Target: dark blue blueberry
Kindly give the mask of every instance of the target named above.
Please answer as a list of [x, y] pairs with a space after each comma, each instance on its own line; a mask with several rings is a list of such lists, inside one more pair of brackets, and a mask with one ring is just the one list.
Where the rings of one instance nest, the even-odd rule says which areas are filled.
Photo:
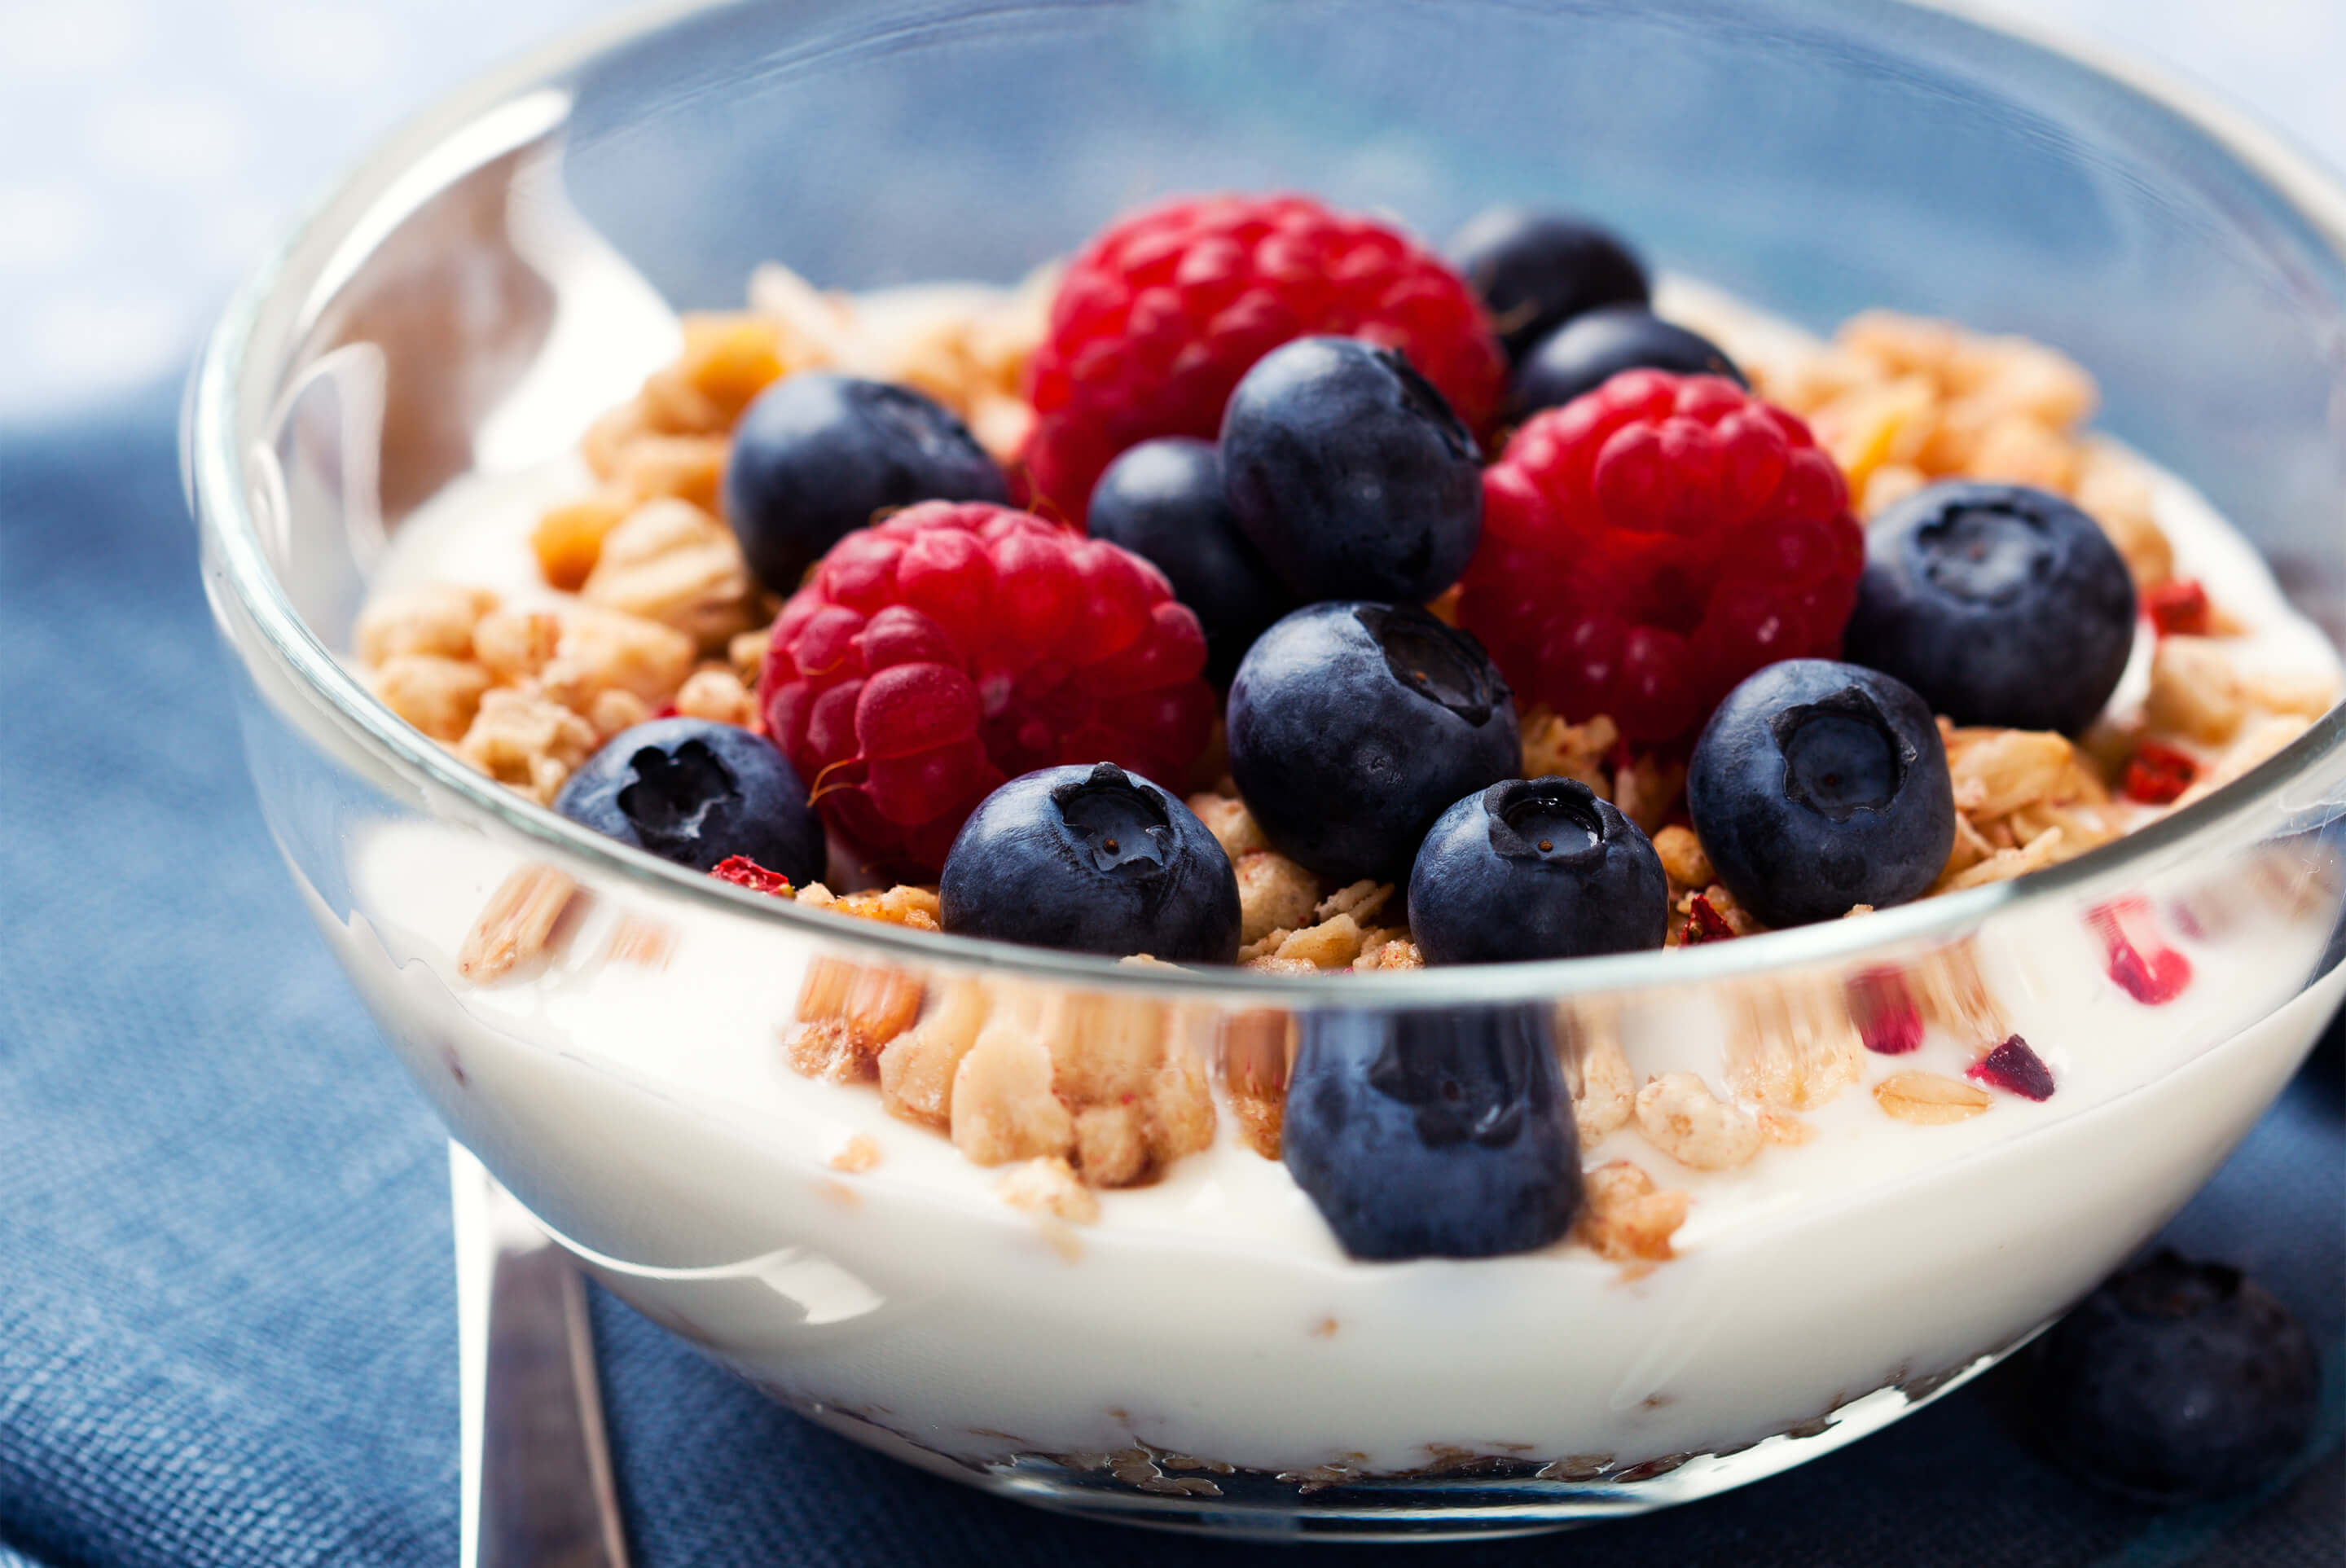
[[2277, 1299], [2229, 1267], [2191, 1262], [2164, 1249], [2148, 1260], [2113, 1277], [2033, 1347], [2025, 1362], [2034, 1434], [2052, 1459], [2090, 1482], [2141, 1502], [2168, 1503], [2213, 1498], [2250, 1490], [2277, 1475], [2305, 1444], [2314, 1422], [2319, 1399], [2318, 1361], [2308, 1332]]
[[2025, 487], [1967, 483], [1933, 484], [1892, 506], [1867, 528], [1867, 563], [1843, 641], [1846, 657], [1899, 677], [1956, 723], [2078, 733], [2101, 712], [2127, 666], [2136, 633], [2137, 599], [2130, 574], [2105, 533], [2087, 514], [2062, 497]]
[[1282, 853], [1333, 881], [1401, 880], [1433, 820], [1454, 800], [1519, 772], [1522, 750], [1512, 694], [1475, 639], [1414, 606], [1334, 602], [1310, 606], [1283, 617], [1256, 641], [1233, 680], [1227, 710], [1229, 769], [1254, 818]]
[[1697, 333], [1657, 317], [1640, 304], [1601, 308], [1578, 316], [1540, 341], [1517, 369], [1512, 386], [1516, 415], [1525, 417], [1540, 409], [1559, 406], [1599, 387], [1622, 371], [1643, 368], [1684, 374], [1705, 373], [1723, 376], [1748, 389], [1748, 379], [1719, 348]]
[[1454, 584], [1481, 536], [1481, 456], [1473, 436], [1437, 391], [1398, 353], [1352, 338], [1306, 337], [1273, 350], [1246, 373], [1226, 406], [1220, 443], [1228, 501], [1242, 532], [1289, 590], [1300, 600], [1346, 598], [1423, 602]]
[[1650, 294], [1642, 262], [1617, 237], [1596, 226], [1567, 215], [1503, 206], [1486, 209], [1464, 225], [1448, 244], [1448, 255], [1485, 305], [1511, 362], [1518, 362], [1545, 336], [1581, 313], [1612, 304], [1645, 305]]
[[645, 722], [618, 733], [569, 778], [554, 802], [556, 812], [592, 830], [697, 871], [707, 871], [727, 858], [742, 855], [801, 885], [820, 880], [825, 870], [825, 837], [804, 787], [781, 752], [763, 738], [737, 726], [682, 717]]
[[1540, 1005], [1390, 1012], [1310, 1009], [1300, 1013], [1297, 1052], [1287, 1094], [1281, 1135], [1283, 1161], [1350, 1255], [1367, 1259], [1486, 1257], [1542, 1247], [1563, 1237], [1574, 1219], [1581, 1196], [1580, 1159], [1570, 1099], [1562, 1082], [1550, 1007]]
[[1762, 667], [1731, 691], [1701, 732], [1689, 766], [1686, 797], [1693, 828], [1724, 886], [1761, 921], [1780, 927], [1840, 917], [1860, 903], [1881, 908], [1907, 901], [1926, 891], [1944, 867], [1955, 832], [1952, 784], [1943, 742], [1930, 707], [1900, 681], [1872, 669], [1828, 660], [1798, 658]]
[[823, 372], [802, 372], [780, 380], [751, 402], [738, 423], [723, 482], [723, 507], [750, 565], [766, 586], [781, 595], [796, 590], [806, 570], [848, 533], [872, 524], [876, 514], [924, 500], [1005, 502], [1007, 490], [1000, 469], [956, 417], [927, 397], [904, 387]]
[[1668, 879], [1645, 832], [1577, 780], [1552, 777], [1531, 780], [1508, 779], [1460, 800], [1443, 813], [1418, 850], [1407, 892], [1412, 935], [1429, 963], [1468, 963], [1560, 958], [1658, 948], [1664, 943], [1669, 912]]
[[1206, 677], [1218, 686], [1227, 686], [1248, 646], [1298, 601], [1276, 578], [1238, 526], [1225, 498], [1221, 463], [1214, 443], [1189, 437], [1165, 437], [1127, 448], [1104, 473], [1089, 499], [1088, 531], [1148, 559], [1166, 575], [1178, 600], [1198, 615], [1209, 651]]
[[1218, 841], [1182, 801], [1137, 776], [1104, 763], [1045, 769], [1013, 779], [986, 797], [957, 834], [944, 865], [940, 891], [942, 925], [947, 932], [1019, 943], [1120, 956], [1148, 954], [1168, 962], [1228, 963], [1236, 960], [1240, 925], [1237, 884], [1231, 864]]

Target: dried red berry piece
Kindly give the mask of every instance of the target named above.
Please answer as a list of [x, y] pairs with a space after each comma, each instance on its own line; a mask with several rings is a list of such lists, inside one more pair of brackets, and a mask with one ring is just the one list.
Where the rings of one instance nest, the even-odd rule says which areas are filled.
[[2145, 610], [2158, 635], [2207, 636], [2211, 625], [2211, 606], [2202, 585], [2196, 579], [2181, 579], [2162, 584], [2146, 590], [2143, 596]]
[[1966, 1077], [2040, 1103], [2051, 1097], [2055, 1084], [2049, 1068], [2023, 1037], [2014, 1033], [1966, 1071]]
[[1909, 1053], [1920, 1046], [1925, 1028], [1921, 1010], [1901, 970], [1885, 968], [1865, 971], [1852, 977], [1845, 987], [1850, 1013], [1867, 1050], [1892, 1056]]
[[746, 856], [735, 855], [718, 863], [709, 873], [714, 878], [757, 892], [780, 897], [791, 891], [792, 885], [788, 878], [767, 869]]
[[1732, 927], [1703, 894], [1695, 894], [1691, 901], [1688, 916], [1682, 933], [1681, 945], [1693, 945], [1734, 938], [1737, 934]]
[[2148, 804], [2168, 804], [2179, 798], [2198, 778], [2198, 765], [2188, 754], [2157, 742], [2146, 740], [2127, 765], [2124, 780], [2124, 793], [2131, 799]]
[[2155, 914], [2146, 900], [2128, 897], [2088, 910], [2087, 924], [2104, 944], [2106, 973], [2138, 1002], [2149, 1006], [2163, 1004], [2180, 995], [2192, 980], [2192, 966], [2187, 956], [2168, 946], [2157, 931]]

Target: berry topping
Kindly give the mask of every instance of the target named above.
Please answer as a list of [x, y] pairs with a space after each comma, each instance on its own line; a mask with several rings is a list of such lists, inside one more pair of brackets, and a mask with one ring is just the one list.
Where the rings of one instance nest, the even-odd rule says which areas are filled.
[[1749, 384], [1742, 372], [1720, 349], [1700, 335], [1656, 317], [1641, 305], [1607, 306], [1578, 316], [1540, 341], [1520, 365], [1513, 381], [1514, 406], [1521, 415], [1564, 404], [1597, 389], [1617, 373], [1640, 367], [1678, 373], [1720, 375], [1743, 387]]
[[1452, 238], [1446, 252], [1484, 304], [1510, 361], [1520, 361], [1541, 340], [1584, 312], [1611, 305], [1644, 306], [1650, 295], [1642, 263], [1618, 239], [1600, 228], [1566, 215], [1501, 205], [1478, 213]]
[[2087, 924], [2104, 946], [2106, 973], [2138, 1003], [2157, 1006], [2172, 1001], [2187, 990], [2194, 972], [2188, 958], [2168, 944], [2158, 931], [2154, 911], [2146, 901], [2128, 897], [2094, 907], [2086, 912]]
[[2158, 635], [2205, 636], [2211, 630], [2212, 614], [2210, 603], [2202, 585], [2196, 578], [2171, 581], [2150, 587], [2144, 592], [2144, 607]]
[[1353, 338], [1311, 337], [1290, 342], [1262, 358], [1244, 377], [1229, 402], [1220, 432], [1227, 495], [1239, 525], [1297, 597], [1423, 601], [1450, 586], [1474, 551], [1482, 508], [1480, 454], [1472, 435], [1435, 389], [1399, 353]]
[[737, 726], [678, 717], [641, 723], [616, 735], [569, 778], [553, 804], [559, 814], [610, 837], [700, 872], [741, 856], [801, 882], [817, 880], [824, 871], [824, 835], [799, 777], [784, 756], [764, 738]]
[[2137, 1501], [2168, 1504], [2243, 1492], [2275, 1476], [2303, 1446], [2313, 1427], [2320, 1397], [2318, 1359], [2310, 1338], [2287, 1308], [2234, 1268], [2190, 1262], [2167, 1249], [2114, 1276], [2040, 1339], [2026, 1361], [2033, 1429], [2050, 1457], [2083, 1480]]
[[1111, 464], [1092, 494], [1088, 526], [1093, 536], [1117, 544], [1156, 565], [1170, 581], [1176, 597], [1197, 612], [1206, 636], [1208, 679], [1225, 687], [1254, 638], [1298, 602], [1280, 583], [1239, 529], [1225, 500], [1222, 466], [1214, 444], [1192, 437], [1166, 437], [1142, 443], [1127, 450]]
[[1705, 894], [1698, 893], [1691, 896], [1687, 921], [1681, 932], [1681, 945], [1688, 946], [1732, 939], [1737, 935], [1732, 926]]
[[1933, 485], [1892, 506], [1868, 529], [1865, 569], [1844, 638], [1850, 658], [1895, 676], [1958, 723], [2077, 733], [2100, 712], [2126, 667], [2133, 642], [2137, 608], [2132, 577], [2106, 535], [2087, 514], [2062, 497], [2024, 487], [1957, 482]]
[[1582, 782], [1558, 778], [1505, 780], [1453, 804], [1440, 818], [1419, 848], [1408, 886], [1408, 911], [1413, 935], [1428, 963], [1465, 963], [1568, 957], [1658, 948], [1665, 942], [1669, 911], [1668, 879], [1646, 833]]
[[1240, 942], [1239, 889], [1229, 860], [1212, 833], [1178, 798], [1110, 763], [1046, 769], [1012, 780], [991, 793], [968, 819], [945, 858], [939, 894], [941, 923], [951, 933], [1119, 956], [1145, 953], [1169, 962], [1233, 963]]
[[1947, 860], [1956, 831], [1953, 788], [1941, 735], [1930, 709], [1916, 694], [1893, 678], [1852, 665], [1805, 658], [1768, 667], [1735, 688], [1702, 731], [1689, 766], [1686, 797], [1694, 829], [1722, 884], [1763, 922], [1779, 927], [1841, 917], [1857, 903], [1882, 908], [1909, 901], [1930, 888]]
[[2049, 1068], [2022, 1036], [2014, 1033], [1966, 1071], [1965, 1076], [2038, 1103], [2050, 1098], [2055, 1086]]
[[1478, 303], [1462, 279], [1409, 237], [1382, 222], [1335, 213], [1308, 198], [1227, 196], [1172, 201], [1124, 218], [1095, 239], [1066, 268], [1030, 372], [1030, 395], [1037, 418], [1023, 456], [1035, 494], [1079, 520], [1097, 476], [1120, 451], [1158, 435], [1214, 436], [1239, 379], [1269, 351], [1298, 336], [1318, 333], [1356, 336], [1402, 351], [1471, 426], [1482, 430], [1497, 412], [1505, 366]]
[[1862, 971], [1851, 978], [1845, 988], [1848, 1007], [1862, 1041], [1869, 1051], [1884, 1055], [1904, 1054], [1917, 1049], [1923, 1041], [1925, 1026], [1918, 1003], [1903, 973], [1893, 967]]
[[2198, 764], [2187, 753], [2154, 741], [2144, 741], [2129, 761], [2124, 776], [2123, 791], [2131, 799], [2148, 804], [2169, 804], [2178, 799], [2198, 777]]
[[1230, 771], [1252, 815], [1277, 848], [1307, 868], [1335, 881], [1401, 880], [1434, 819], [1460, 798], [1517, 774], [1522, 757], [1513, 696], [1474, 640], [1414, 606], [1335, 602], [1310, 606], [1282, 618], [1259, 638], [1239, 668], [1227, 705]]
[[709, 871], [712, 877], [755, 892], [779, 897], [790, 893], [793, 888], [790, 879], [769, 870], [746, 856], [733, 855], [719, 862]]
[[1862, 564], [1863, 541], [1841, 475], [1799, 420], [1751, 397], [1726, 379], [1633, 370], [1566, 407], [1534, 415], [1485, 474], [1483, 540], [1464, 575], [1459, 623], [1481, 636], [1516, 688], [1574, 721], [1607, 714], [1630, 740], [1658, 743], [1688, 737], [1736, 681], [1771, 661], [1834, 654]]
[[1566, 1233], [1580, 1204], [1579, 1144], [1546, 1007], [1392, 1012], [1302, 1011], [1281, 1135], [1283, 1162], [1351, 1256], [1372, 1259], [1492, 1256], [1545, 1247]]
[[760, 689], [767, 731], [814, 784], [817, 807], [846, 847], [903, 881], [928, 881], [974, 806], [1007, 778], [1058, 764], [1107, 759], [1151, 779], [1180, 781], [1211, 728], [1214, 694], [1198, 677], [1206, 652], [1198, 621], [1150, 565], [1117, 546], [1025, 514], [982, 504], [928, 503], [842, 541], [785, 606], [773, 629]]
[[848, 533], [872, 524], [878, 513], [923, 500], [1005, 502], [1007, 498], [1003, 473], [957, 418], [932, 400], [908, 388], [821, 372], [802, 372], [779, 381], [752, 402], [736, 427], [722, 487], [723, 507], [750, 565], [768, 588], [785, 595], [798, 587], [805, 570]]

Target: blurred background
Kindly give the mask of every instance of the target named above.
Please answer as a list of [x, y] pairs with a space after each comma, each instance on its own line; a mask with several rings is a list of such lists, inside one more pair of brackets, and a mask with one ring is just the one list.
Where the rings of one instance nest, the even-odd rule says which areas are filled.
[[[643, 0], [0, 0], [0, 422], [26, 423], [72, 414], [113, 392], [178, 376], [228, 290], [342, 168], [406, 114], [450, 86], [559, 30], [641, 7]], [[1974, 8], [2114, 46], [2248, 109], [2335, 168], [2346, 168], [2346, 0], [1974, 0]]]

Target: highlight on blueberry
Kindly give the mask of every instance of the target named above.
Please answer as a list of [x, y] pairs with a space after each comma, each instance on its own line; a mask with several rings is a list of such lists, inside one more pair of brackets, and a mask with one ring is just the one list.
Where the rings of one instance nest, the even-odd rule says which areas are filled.
[[1481, 538], [1482, 456], [1471, 433], [1437, 390], [1398, 351], [1349, 337], [1298, 338], [1263, 356], [1241, 379], [1225, 411], [1219, 440], [1227, 497], [1241, 530], [1289, 590], [1300, 600], [1346, 598], [1423, 602], [1454, 584]]
[[1166, 575], [1178, 600], [1196, 612], [1203, 629], [1209, 654], [1205, 675], [1218, 686], [1226, 686], [1255, 637], [1299, 602], [1270, 569], [1239, 527], [1225, 498], [1221, 460], [1212, 442], [1177, 436], [1149, 440], [1129, 448], [1110, 464], [1091, 494], [1088, 519], [1090, 535], [1115, 543], [1151, 562]]
[[1865, 569], [1844, 635], [1845, 657], [1899, 677], [1956, 723], [2078, 733], [2100, 713], [2126, 668], [2136, 634], [2137, 596], [2126, 564], [2101, 527], [2062, 496], [2021, 486], [1959, 482], [1933, 485], [1893, 505], [1868, 527]]
[[1858, 903], [1882, 908], [1912, 900], [1932, 886], [1947, 860], [1956, 830], [1953, 789], [1943, 745], [1930, 706], [1896, 678], [1853, 664], [1797, 658], [1761, 668], [1732, 690], [1702, 731], [1689, 765], [1686, 799], [1693, 826], [1722, 883], [1744, 907], [1771, 927], [1839, 918]]
[[679, 716], [639, 724], [618, 733], [569, 778], [553, 803], [556, 812], [590, 829], [698, 871], [709, 871], [729, 858], [741, 856], [801, 885], [820, 880], [824, 871], [825, 837], [803, 784], [781, 752], [761, 737], [737, 726]]
[[1623, 241], [1603, 229], [1571, 215], [1509, 206], [1487, 209], [1464, 226], [1450, 241], [1446, 252], [1484, 303], [1511, 362], [1519, 362], [1543, 338], [1586, 311], [1615, 304], [1643, 306], [1650, 296], [1645, 267]]
[[1547, 407], [1559, 407], [1600, 386], [1622, 371], [1643, 368], [1678, 373], [1721, 375], [1748, 391], [1749, 380], [1720, 348], [1695, 332], [1660, 319], [1640, 304], [1606, 306], [1575, 317], [1535, 344], [1519, 366], [1513, 380], [1514, 406], [1518, 418]]
[[1428, 963], [1467, 963], [1560, 958], [1660, 948], [1666, 938], [1669, 911], [1668, 878], [1646, 833], [1579, 780], [1552, 778], [1505, 780], [1456, 802], [1442, 815], [1419, 848], [1408, 886], [1409, 920], [1415, 942]]
[[2251, 1490], [2281, 1471], [2310, 1436], [2319, 1403], [2319, 1365], [2312, 1339], [2286, 1307], [2233, 1267], [2189, 1261], [2165, 1248], [2147, 1260], [2115, 1275], [2033, 1346], [2024, 1362], [2033, 1436], [2054, 1461], [2096, 1486], [2143, 1502], [2173, 1503], [2212, 1499]]
[[1309, 1010], [1298, 1014], [1298, 1042], [1281, 1135], [1283, 1162], [1351, 1257], [1365, 1259], [1487, 1257], [1545, 1247], [1568, 1231], [1582, 1197], [1578, 1142], [1547, 1005], [1407, 1011]]
[[1282, 618], [1255, 642], [1232, 681], [1227, 710], [1230, 772], [1256, 820], [1280, 851], [1332, 881], [1402, 880], [1427, 830], [1454, 800], [1519, 773], [1522, 748], [1512, 694], [1474, 638], [1414, 606], [1341, 601], [1309, 606]]
[[722, 507], [751, 569], [768, 588], [783, 595], [796, 590], [806, 569], [849, 533], [872, 524], [882, 512], [925, 500], [1007, 502], [1002, 471], [958, 418], [931, 399], [909, 388], [831, 372], [809, 371], [787, 376], [761, 392], [740, 416], [722, 482]]
[[1146, 779], [1107, 763], [1046, 768], [1008, 781], [984, 799], [962, 828], [944, 860], [939, 892], [941, 924], [950, 933], [1117, 956], [1143, 954], [1175, 962], [1234, 963], [1239, 944], [1240, 919], [1236, 875], [1219, 843], [1181, 800]]

